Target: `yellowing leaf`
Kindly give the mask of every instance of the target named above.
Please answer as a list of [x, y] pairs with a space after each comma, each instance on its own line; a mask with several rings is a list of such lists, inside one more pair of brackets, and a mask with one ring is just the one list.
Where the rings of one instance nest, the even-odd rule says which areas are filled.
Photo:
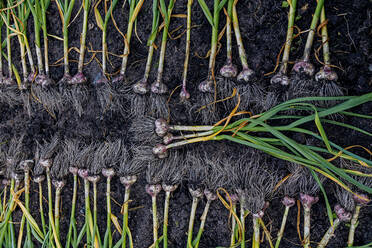
[[118, 221], [118, 219], [114, 214], [110, 214], [111, 218], [112, 221], [117, 230], [121, 235], [122, 233], [122, 227], [121, 229], [120, 225]]
[[94, 11], [96, 22], [99, 28], [103, 31], [103, 20], [99, 12], [98, 7], [98, 6], [101, 1], [97, 2], [97, 3], [94, 8]]

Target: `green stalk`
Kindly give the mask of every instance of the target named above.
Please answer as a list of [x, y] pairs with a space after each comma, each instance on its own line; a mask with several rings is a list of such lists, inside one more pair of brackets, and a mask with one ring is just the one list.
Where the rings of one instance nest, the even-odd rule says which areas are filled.
[[280, 243], [283, 236], [283, 235], [285, 228], [287, 220], [288, 214], [290, 207], [291, 206], [285, 206], [285, 210], [283, 216], [281, 226], [277, 236], [276, 245], [275, 243], [275, 248], [279, 248]]
[[242, 64], [243, 70], [249, 68], [248, 65], [247, 58], [243, 43], [240, 31], [239, 23], [237, 14], [236, 5], [237, 4], [233, 4], [232, 13], [232, 19], [235, 36], [238, 46], [239, 56]]
[[210, 58], [209, 62], [208, 75], [208, 80], [213, 80], [212, 74], [214, 74], [215, 62], [217, 54], [218, 39], [218, 35], [219, 17], [218, 6], [220, 1], [218, 0], [214, 0], [214, 6], [213, 25], [212, 30], [211, 49]]
[[218, 32], [220, 12], [223, 8], [227, 0], [214, 0], [213, 11], [213, 16], [204, 0], [198, 0], [199, 4], [212, 28], [211, 47], [209, 56], [209, 60], [208, 75], [206, 80], [200, 83], [198, 87], [200, 92], [211, 93], [215, 92], [214, 78], [215, 74], [214, 72], [215, 66], [215, 62], [217, 54], [218, 40]]
[[93, 224], [93, 220], [90, 207], [90, 198], [89, 194], [90, 188], [89, 190], [90, 184], [88, 179], [84, 178], [84, 185], [85, 203], [85, 223], [84, 227], [86, 230], [86, 243], [88, 247], [94, 247], [95, 243], [95, 233], [93, 228], [94, 228]]
[[318, 24], [319, 18], [324, 5], [324, 1], [326, 0], [319, 0], [317, 4], [315, 12], [313, 16], [311, 24], [306, 43], [303, 57], [303, 61], [307, 62], [308, 61], [309, 61], [311, 49], [313, 42], [317, 24]]
[[49, 232], [51, 232], [50, 237], [49, 235], [50, 243], [49, 243], [52, 247], [53, 245], [53, 235], [57, 246], [60, 247], [59, 240], [56, 230], [55, 225], [53, 214], [52, 190], [52, 186], [50, 174], [50, 167], [46, 167], [47, 186], [48, 188], [48, 206], [49, 226]]
[[210, 205], [212, 201], [209, 199], [208, 199], [206, 204], [202, 215], [200, 219], [201, 221], [199, 229], [197, 235], [196, 239], [193, 242], [194, 248], [198, 248], [201, 237], [204, 230], [204, 228], [207, 216], [210, 206]]
[[[234, 247], [235, 246], [235, 242], [236, 226], [236, 221], [234, 217], [232, 218], [231, 229], [231, 234], [230, 243], [230, 247]], [[236, 212], [236, 203], [233, 203], [232, 206], [232, 210], [235, 214]]]
[[339, 218], [336, 218], [333, 223], [333, 225], [331, 225], [327, 231], [318, 245], [317, 248], [325, 248], [332, 236], [334, 236], [334, 233], [337, 228], [341, 222]]
[[287, 32], [286, 41], [282, 58], [282, 62], [280, 67], [279, 72], [280, 73], [284, 75], [287, 74], [289, 57], [293, 36], [295, 17], [296, 10], [297, 0], [292, 0], [290, 5], [289, 3], [290, 9], [288, 16], [288, 25]]
[[90, 229], [90, 219], [91, 215], [90, 208], [89, 187], [89, 181], [86, 179], [84, 179], [85, 199], [85, 224], [86, 231], [87, 245], [92, 247], [94, 243], [94, 236]]
[[39, 16], [41, 16], [41, 6], [40, 1], [44, 1], [42, 0], [35, 0], [34, 2], [31, 0], [27, 0], [27, 2], [29, 9], [30, 9], [33, 16], [34, 24], [34, 36], [35, 36], [34, 40], [36, 53], [38, 64], [38, 73], [42, 75], [44, 74], [44, 68], [42, 58], [40, 35], [41, 25], [40, 21]]
[[[30, 212], [29, 206], [30, 196], [30, 172], [27, 168], [25, 171], [24, 184], [25, 182], [25, 207], [28, 212]], [[31, 227], [29, 222], [27, 219], [26, 228], [26, 242], [28, 245], [28, 247], [32, 248], [33, 246], [33, 244], [31, 236]]]
[[260, 246], [260, 232], [259, 217], [255, 217], [253, 214], [253, 233], [252, 244], [252, 248], [259, 248]]
[[121, 70], [120, 71], [120, 75], [124, 77], [125, 75], [126, 70], [128, 61], [130, 47], [130, 43], [133, 29], [133, 24], [134, 24], [137, 17], [138, 16], [134, 16], [134, 11], [138, 4], [140, 4], [141, 3], [136, 1], [138, 0], [131, 0], [130, 3], [129, 18], [126, 36], [126, 39], [123, 57], [122, 62]]
[[83, 0], [84, 2], [84, 8], [83, 25], [83, 29], [81, 34], [80, 45], [80, 50], [78, 66], [78, 73], [83, 73], [84, 60], [86, 48], [86, 39], [88, 19], [89, 12], [91, 4], [91, 0]]
[[3, 216], [4, 211], [5, 213], [6, 208], [5, 208], [7, 205], [7, 200], [6, 202], [7, 196], [7, 194], [8, 184], [5, 184], [3, 191], [3, 198], [2, 209], [1, 216]]
[[193, 126], [175, 125], [170, 125], [169, 128], [169, 130], [174, 131], [209, 131], [213, 129], [214, 127], [215, 126], [210, 126], [206, 125], [202, 126]]
[[[323, 25], [321, 30], [322, 36], [322, 43], [323, 57], [325, 66], [329, 66], [331, 64], [330, 57], [329, 44], [328, 37], [328, 32], [327, 25]], [[326, 21], [325, 7], [323, 6], [321, 13], [321, 20], [322, 24], [325, 20]]]
[[242, 234], [241, 232], [242, 237], [241, 244], [241, 248], [245, 248], [245, 210], [243, 206], [243, 204], [244, 200], [245, 200], [243, 196], [241, 196], [240, 199], [240, 220], [242, 227]]
[[171, 16], [175, 1], [174, 0], [170, 0], [168, 5], [168, 9], [166, 11], [166, 8], [164, 0], [160, 0], [160, 5], [163, 12], [164, 18], [164, 25], [162, 39], [160, 54], [159, 58], [159, 62], [156, 81], [154, 84], [155, 87], [159, 88], [161, 87], [164, 68], [164, 64], [166, 51], [166, 47], [167, 43], [168, 33], [171, 17]]
[[[18, 239], [17, 246], [21, 246], [22, 242], [23, 232], [24, 232], [24, 228], [26, 221], [25, 215], [22, 215], [22, 217], [18, 233]], [[28, 243], [27, 236], [24, 244], [25, 246]], [[31, 245], [30, 246], [31, 248]]]
[[31, 74], [34, 75], [35, 75], [35, 68], [34, 61], [32, 55], [31, 50], [27, 37], [25, 39], [25, 43], [27, 55], [31, 70]]
[[310, 224], [311, 214], [310, 216], [311, 208], [307, 206], [303, 206], [304, 210], [304, 227], [303, 240], [303, 244], [304, 248], [309, 248], [310, 246], [310, 228], [311, 228]]
[[123, 238], [122, 248], [126, 248], [126, 241], [128, 225], [128, 213], [129, 203], [130, 191], [130, 187], [125, 187], [124, 203], [123, 216], [123, 223], [122, 240]]
[[63, 35], [64, 55], [64, 74], [65, 80], [69, 79], [71, 77], [70, 74], [69, 68], [68, 49], [69, 51], [68, 42], [68, 29], [70, 22], [72, 10], [74, 6], [75, 2], [75, 0], [65, 0], [64, 6], [62, 7], [63, 15]]
[[[23, 82], [26, 83], [28, 78], [28, 73], [26, 61], [26, 56], [25, 45], [24, 41], [23, 36], [22, 34], [17, 34], [18, 39], [20, 48], [21, 60], [22, 69], [23, 77]], [[17, 31], [19, 31], [18, 29]]]
[[[187, 134], [178, 136], [171, 136], [171, 141], [179, 140], [183, 140], [191, 138], [202, 137], [211, 135], [215, 132], [213, 131], [208, 131], [204, 132], [196, 132], [191, 134]], [[163, 137], [163, 141], [166, 145], [168, 143], [167, 136]]]
[[187, 22], [186, 41], [186, 45], [185, 54], [184, 67], [182, 79], [182, 89], [180, 95], [181, 100], [186, 100], [190, 98], [190, 95], [187, 90], [187, 76], [189, 64], [190, 51], [191, 37], [191, 15], [193, 0], [188, 0], [187, 7]]
[[194, 223], [196, 212], [197, 207], [199, 200], [199, 198], [197, 197], [193, 197], [193, 198], [190, 215], [189, 222], [188, 231], [187, 248], [193, 248], [192, 243], [192, 239]]
[[242, 37], [240, 31], [239, 23], [237, 13], [236, 7], [237, 1], [235, 1], [232, 7], [232, 19], [235, 36], [238, 46], [239, 55], [242, 66], [242, 70], [238, 75], [237, 79], [239, 81], [243, 80], [247, 82], [249, 81], [254, 73], [255, 72], [251, 69], [250, 69], [248, 65], [246, 52], [244, 48], [244, 43], [243, 45]]
[[34, 75], [35, 71], [33, 60], [27, 37], [27, 22], [31, 11], [28, 7], [27, 9], [27, 4], [28, 3], [24, 2], [17, 7], [18, 11], [18, 17], [19, 21], [15, 18], [13, 18], [14, 20], [15, 25], [20, 34], [18, 34], [19, 44], [20, 42], [21, 55], [23, 71], [24, 80], [25, 82], [28, 80], [28, 76], [26, 60], [26, 53], [27, 53], [32, 75]]
[[152, 200], [152, 204], [153, 220], [153, 238], [154, 244], [157, 244], [158, 240], [158, 230], [159, 224], [158, 222], [157, 211], [156, 194], [151, 196]]
[[153, 0], [152, 11], [153, 12], [152, 27], [151, 33], [149, 37], [147, 42], [147, 46], [149, 46], [149, 49], [147, 59], [144, 76], [141, 80], [133, 85], [133, 90], [136, 94], [140, 94], [142, 95], [148, 93], [149, 89], [148, 81], [149, 75], [151, 69], [152, 61], [154, 50], [154, 43], [156, 39], [158, 31], [159, 21], [159, 16], [160, 16], [158, 8], [158, 0]]
[[[111, 222], [111, 191], [110, 186], [111, 178], [109, 177], [107, 177], [106, 184], [106, 195], [107, 213], [107, 218], [106, 231], [104, 239], [104, 243], [103, 247], [105, 248], [107, 247], [111, 248], [112, 246], [112, 241]], [[123, 232], [125, 232], [124, 230]]]
[[47, 233], [46, 228], [45, 217], [44, 219], [43, 203], [42, 182], [40, 182], [42, 181], [38, 182], [39, 190], [39, 208], [41, 220], [42, 226], [42, 228], [44, 236], [46, 236]]
[[[11, 47], [11, 38], [10, 40], [11, 31], [8, 27], [6, 30], [6, 35], [7, 35], [6, 39], [7, 43], [7, 49], [8, 61], [9, 79], [12, 79], [13, 74], [12, 67]], [[6, 12], [6, 19], [7, 25], [11, 26], [10, 25], [10, 14], [11, 10], [9, 8]], [[8, 8], [12, 6], [13, 5], [13, 1], [11, 0], [7, 0], [7, 6]]]
[[56, 233], [59, 241], [60, 237], [60, 224], [59, 226], [60, 220], [60, 209], [61, 195], [62, 187], [58, 187], [56, 188], [55, 197], [55, 207], [54, 211], [55, 225]]
[[163, 231], [163, 248], [167, 248], [168, 246], [168, 231], [167, 233], [168, 227], [168, 220], [169, 210], [170, 196], [171, 192], [170, 191], [166, 191], [165, 194], [164, 212]]
[[10, 216], [8, 228], [9, 238], [9, 245], [7, 246], [11, 247], [15, 247], [16, 245], [15, 233], [13, 221], [12, 216]]
[[[0, 246], [1, 248], [5, 237], [5, 234], [8, 233], [4, 230], [8, 230], [8, 228], [12, 225], [9, 225], [12, 219], [11, 217], [12, 211], [14, 207], [14, 203], [15, 203], [13, 195], [11, 194], [10, 196], [8, 209], [7, 207], [4, 217], [5, 216], [3, 220], [0, 224]], [[10, 191], [12, 192], [16, 192], [17, 191], [17, 187], [15, 184], [15, 180], [13, 179], [11, 179]]]
[[[2, 52], [0, 52], [0, 81], [2, 84], [3, 77], [4, 79], [3, 71], [2, 54]], [[1, 37], [2, 32], [2, 28], [4, 23], [2, 18], [0, 18], [0, 44], [2, 44], [2, 35]], [[3, 8], [3, 2], [0, 2], [0, 8]], [[2, 46], [0, 45], [1, 50], [2, 50]]]
[[228, 4], [227, 13], [228, 13], [226, 25], [226, 44], [227, 54], [226, 64], [231, 64], [232, 62], [232, 24], [231, 26], [232, 18], [233, 6], [234, 0], [228, 0]]
[[146, 64], [144, 76], [143, 81], [146, 82], [148, 81], [149, 76], [151, 69], [152, 61], [154, 50], [155, 49], [153, 45], [152, 44], [149, 48], [149, 50]]
[[151, 34], [148, 41], [149, 50], [144, 77], [144, 82], [147, 82], [151, 68], [153, 54], [154, 50], [154, 46], [153, 44], [156, 38], [158, 32], [159, 20], [159, 15], [158, 4], [158, 0], [153, 0], [153, 3], [152, 8], [153, 12], [152, 29]]
[[50, 3], [50, 0], [34, 0], [36, 1], [40, 1], [41, 3], [40, 7], [41, 9], [42, 25], [43, 33], [44, 47], [44, 51], [45, 69], [45, 73], [49, 78], [49, 60], [48, 55], [49, 57], [48, 48], [48, 42], [47, 29], [46, 22], [47, 24], [46, 13]]
[[92, 185], [93, 183], [93, 226], [94, 242], [97, 243], [98, 243], [99, 247], [103, 246], [101, 244], [99, 231], [98, 227], [97, 216], [98, 211], [97, 208], [97, 182], [93, 182]]
[[73, 190], [72, 205], [70, 219], [70, 223], [66, 241], [65, 248], [69, 248], [71, 243], [71, 240], [74, 245], [78, 245], [76, 243], [77, 236], [75, 222], [76, 224], [75, 213], [77, 197], [78, 181], [77, 177], [77, 173], [74, 173], [73, 176]]
[[315, 76], [316, 81], [325, 80], [323, 79], [330, 81], [336, 81], [338, 80], [338, 76], [336, 72], [332, 70], [331, 63], [330, 54], [329, 43], [329, 39], [326, 21], [325, 7], [323, 6], [321, 13], [321, 18], [320, 16], [321, 23], [324, 23], [321, 29], [322, 37], [322, 47], [323, 53], [324, 65]]
[[50, 246], [54, 246], [52, 234], [51, 233], [53, 229], [54, 229], [52, 225], [54, 224], [53, 215], [52, 195], [52, 191], [50, 173], [50, 169], [48, 166], [46, 169], [47, 184], [48, 190], [48, 213], [49, 225], [48, 229], [50, 233], [49, 238], [49, 244]]
[[[12, 247], [15, 247], [16, 245], [15, 231], [14, 226], [12, 214], [13, 210], [9, 210], [11, 211], [11, 214], [9, 220], [9, 231], [10, 243]], [[14, 193], [16, 193], [18, 190], [20, 186], [21, 182], [17, 179], [15, 179]]]
[[106, 71], [106, 67], [107, 47], [106, 36], [107, 38], [107, 28], [108, 22], [111, 16], [111, 15], [117, 4], [118, 0], [113, 0], [106, 14], [105, 13], [105, 18], [102, 33], [102, 67], [103, 75], [105, 76]]
[[354, 238], [355, 232], [358, 222], [358, 218], [360, 213], [361, 205], [357, 204], [355, 207], [355, 209], [351, 220], [347, 245], [348, 243], [348, 247], [352, 247], [354, 243]]

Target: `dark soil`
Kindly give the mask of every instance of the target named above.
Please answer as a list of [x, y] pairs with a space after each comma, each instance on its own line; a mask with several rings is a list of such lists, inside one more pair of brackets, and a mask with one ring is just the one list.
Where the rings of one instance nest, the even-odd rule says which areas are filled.
[[[335, 0], [326, 2], [331, 51], [333, 64], [338, 66], [339, 83], [346, 91], [348, 95], [359, 95], [372, 91], [372, 60], [371, 45], [372, 9], [370, 0]], [[66, 137], [79, 137], [88, 141], [101, 141], [109, 137], [118, 137], [128, 140], [126, 131], [130, 123], [130, 119], [114, 113], [102, 115], [95, 102], [92, 101], [81, 119], [73, 110], [62, 112], [54, 120], [45, 110], [28, 117], [20, 106], [12, 107], [0, 103], [1, 132], [11, 135], [27, 130], [30, 147], [34, 147], [34, 140], [40, 140], [51, 137], [56, 130], [62, 130]], [[287, 9], [282, 7], [282, 2], [277, 0], [257, 1], [240, 0], [238, 6], [239, 20], [244, 43], [248, 56], [248, 63], [256, 73], [255, 82], [267, 87], [271, 78], [263, 75], [274, 69], [278, 53], [285, 40], [287, 25]], [[196, 86], [207, 77], [208, 59], [200, 58], [206, 55], [209, 49], [211, 29], [196, 0], [193, 7], [191, 55], [188, 79], [192, 103], [198, 102]], [[151, 197], [145, 193], [145, 177], [141, 176], [133, 188], [131, 196], [129, 225], [133, 236], [135, 247], [149, 247], [152, 243], [152, 226]], [[152, 13], [150, 1], [145, 1], [137, 22], [136, 31], [132, 38], [131, 51], [127, 73], [127, 82], [134, 83], [142, 78], [147, 56], [146, 41], [151, 30]], [[185, 181], [172, 195], [169, 222], [169, 247], [186, 247], [188, 219], [192, 200]], [[229, 246], [230, 232], [228, 222], [228, 212], [218, 200], [212, 203], [201, 242], [199, 247]], [[164, 82], [172, 89], [181, 84], [185, 45], [185, 36], [174, 40], [170, 39], [168, 43], [164, 74]], [[341, 129], [334, 129], [326, 127], [329, 138], [342, 146], [358, 144], [372, 149], [372, 140], [355, 132]], [[329, 226], [324, 200], [320, 196], [320, 201], [313, 207], [311, 241], [318, 242]], [[355, 245], [363, 245], [372, 241], [372, 209], [368, 206], [362, 210], [355, 238]], [[274, 238], [279, 228], [284, 208], [279, 197], [272, 200], [263, 219]], [[86, 62], [95, 54], [97, 59], [101, 61], [101, 54], [97, 51], [101, 51], [101, 35], [92, 10], [89, 20], [88, 44], [90, 52], [86, 54]], [[301, 245], [296, 229], [297, 208], [293, 207], [290, 212], [284, 238], [281, 247], [300, 247]], [[296, 25], [302, 30], [308, 29], [315, 6], [316, 1], [298, 0], [298, 15]], [[63, 192], [61, 234], [67, 233], [72, 192], [72, 178], [70, 177]], [[170, 107], [172, 111], [173, 123], [178, 121], [193, 123], [201, 121], [197, 119], [190, 119], [184, 105], [178, 103], [178, 89], [172, 98]], [[121, 55], [124, 45], [123, 39], [110, 21], [107, 41], [109, 52]], [[48, 15], [48, 33], [62, 37], [61, 23], [55, 2], [52, 2]], [[113, 213], [121, 220], [120, 208], [124, 197], [124, 188], [116, 177], [112, 184], [112, 196], [118, 204], [113, 203]], [[81, 13], [69, 28], [69, 39], [70, 47], [79, 47], [82, 18]], [[106, 222], [105, 185], [103, 180], [99, 185], [99, 224], [103, 234]], [[113, 14], [120, 30], [125, 33], [128, 16], [128, 2], [123, 9], [121, 0]], [[345, 247], [347, 240], [348, 226], [342, 223], [328, 247]], [[63, 57], [63, 43], [50, 37], [49, 57], [51, 64]], [[302, 34], [293, 43], [291, 54], [292, 62], [301, 57], [307, 34]], [[80, 184], [78, 201], [77, 220], [80, 228], [84, 221], [84, 196], [82, 184]], [[99, 64], [93, 59], [91, 63], [83, 70], [91, 83], [101, 71]], [[185, 30], [186, 22], [184, 18], [172, 18], [170, 30], [181, 29], [172, 34], [173, 38]], [[221, 68], [225, 61], [225, 37], [221, 41], [222, 47], [217, 58], [216, 69]], [[109, 72], [114, 73], [120, 68], [121, 58], [110, 56]], [[38, 217], [37, 194], [37, 184], [32, 187], [32, 213]], [[63, 66], [51, 66], [51, 77], [57, 82], [63, 75]], [[186, 0], [177, 0], [173, 14], [186, 14]], [[17, 40], [13, 39], [13, 59], [18, 69], [21, 70]], [[345, 119], [348, 123], [371, 130], [370, 121]], [[70, 54], [72, 76], [76, 73], [78, 54], [72, 50]], [[155, 79], [159, 52], [155, 52], [150, 78], [151, 83]], [[198, 228], [205, 201], [199, 204], [194, 231]], [[158, 210], [162, 217], [164, 193], [158, 195]], [[233, 44], [234, 63], [240, 65], [236, 43]], [[245, 221], [248, 228], [246, 237], [251, 237], [251, 216]], [[363, 113], [371, 113], [371, 104], [358, 109]], [[320, 36], [314, 42], [315, 49], [321, 45]], [[73, 14], [77, 14], [81, 1], [77, 1]], [[335, 198], [329, 193], [331, 206], [336, 204]], [[29, 34], [33, 33], [33, 22], [29, 21]], [[312, 61], [318, 70], [321, 65], [312, 57]], [[225, 17], [221, 18], [221, 30], [225, 22]], [[34, 37], [30, 35], [30, 44], [34, 44]], [[330, 187], [335, 187], [328, 182], [327, 189], [331, 193]], [[276, 161], [277, 166], [283, 166], [283, 162]], [[269, 247], [265, 240], [261, 247]], [[21, 215], [18, 209], [15, 219]], [[117, 232], [113, 238], [118, 239]]]

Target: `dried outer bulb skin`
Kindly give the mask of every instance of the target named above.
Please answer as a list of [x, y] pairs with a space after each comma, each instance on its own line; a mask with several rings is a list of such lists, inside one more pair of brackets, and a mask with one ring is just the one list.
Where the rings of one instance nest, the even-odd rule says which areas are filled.
[[5, 178], [3, 179], [2, 179], [1, 183], [5, 186], [9, 186], [11, 182], [11, 180]]
[[316, 73], [315, 78], [316, 81], [326, 80], [329, 81], [338, 81], [338, 76], [336, 72], [329, 66], [324, 66], [319, 70], [320, 71]]
[[319, 197], [315, 196], [316, 197], [307, 194], [301, 193], [300, 194], [300, 200], [303, 206], [307, 208], [311, 208], [312, 205], [317, 203], [319, 201]]
[[148, 93], [150, 89], [150, 87], [148, 83], [144, 80], [142, 78], [142, 80], [136, 83], [132, 86], [133, 90], [133, 92], [140, 95], [144, 95]]
[[208, 80], [203, 81], [199, 84], [198, 88], [200, 92], [207, 93], [214, 93], [215, 87], [214, 88], [214, 83], [213, 81], [208, 79]]
[[43, 175], [37, 175], [39, 176], [35, 176], [33, 179], [34, 182], [37, 183], [41, 183], [45, 180], [45, 176]]
[[174, 135], [170, 133], [167, 133], [163, 138], [163, 144], [167, 145], [171, 143], [173, 141]]
[[287, 207], [291, 207], [295, 205], [296, 200], [294, 198], [287, 196], [286, 196], [281, 200], [283, 201], [281, 201], [283, 205]]
[[52, 182], [54, 186], [58, 189], [61, 189], [65, 186], [66, 182], [65, 180], [53, 180]]
[[166, 192], [171, 192], [175, 191], [178, 187], [178, 185], [167, 185], [163, 183], [162, 186], [163, 190]]
[[297, 73], [303, 73], [311, 77], [312, 76], [314, 75], [315, 69], [313, 64], [307, 61], [298, 61], [293, 67], [293, 71], [295, 71]]
[[147, 192], [150, 196], [155, 197], [159, 194], [162, 189], [162, 186], [159, 184], [156, 184], [152, 185], [146, 185], [146, 194]]
[[226, 64], [220, 69], [220, 73], [223, 77], [228, 78], [236, 77], [236, 76], [238, 73], [237, 67], [233, 64], [231, 62], [227, 64]]
[[202, 190], [201, 189], [197, 189], [193, 190], [192, 188], [189, 188], [189, 191], [192, 197], [195, 198], [202, 198], [204, 195]]
[[243, 81], [248, 82], [252, 79], [252, 75], [253, 76], [255, 72], [252, 69], [248, 68], [243, 68], [243, 70], [238, 74], [237, 79], [239, 81]]
[[231, 192], [230, 197], [232, 204], [235, 204], [239, 202], [239, 197], [236, 193], [232, 193]]
[[182, 88], [180, 93], [180, 97], [181, 101], [185, 101], [189, 99], [190, 99], [191, 95], [190, 94], [186, 89], [187, 88]]
[[11, 178], [12, 178], [17, 182], [19, 183], [23, 180], [24, 176], [22, 173], [12, 172], [11, 173]]
[[152, 93], [162, 95], [168, 93], [168, 88], [164, 83], [158, 82], [156, 82], [151, 85], [151, 91]]
[[102, 172], [103, 176], [111, 179], [115, 174], [115, 170], [112, 168], [106, 168], [102, 169]]
[[290, 84], [290, 80], [288, 76], [280, 72], [278, 73], [271, 78], [270, 83], [273, 84], [279, 84], [283, 86], [286, 86]]
[[162, 137], [166, 135], [169, 129], [169, 126], [167, 122], [164, 118], [159, 118], [155, 120], [155, 130], [156, 134], [160, 137]]
[[45, 168], [49, 168], [51, 167], [53, 162], [52, 159], [40, 159], [39, 162], [39, 164]]
[[89, 174], [87, 169], [79, 169], [78, 172], [79, 176], [84, 179], [88, 179]]
[[158, 157], [160, 159], [166, 158], [168, 155], [167, 147], [165, 145], [161, 144], [157, 144], [152, 150], [154, 155]]
[[260, 210], [256, 213], [251, 214], [254, 216], [252, 217], [258, 218], [262, 218], [264, 215], [265, 210], [269, 207], [269, 202], [266, 201], [264, 204], [264, 205], [263, 209]]
[[98, 183], [100, 179], [100, 176], [98, 175], [92, 175], [87, 177], [88, 181], [90, 181], [92, 183]]
[[137, 180], [137, 176], [133, 175], [134, 176], [126, 176], [120, 177], [120, 181], [126, 188], [130, 188]]
[[77, 175], [79, 171], [78, 167], [72, 166], [70, 167], [69, 168], [69, 172], [74, 175]]
[[204, 192], [204, 194], [207, 200], [212, 201], [216, 200], [217, 199], [217, 195], [209, 190], [207, 189], [205, 189]]
[[20, 168], [24, 170], [24, 171], [28, 171], [32, 169], [34, 162], [33, 160], [24, 160], [20, 162]]
[[35, 79], [35, 83], [40, 85], [44, 87], [46, 87], [50, 85], [54, 84], [54, 81], [46, 75], [44, 74], [38, 74]]
[[341, 221], [346, 222], [350, 221], [352, 216], [350, 212], [346, 211], [345, 209], [340, 206], [342, 205], [337, 204], [336, 206], [335, 204], [334, 210], [337, 216], [340, 220]]
[[87, 82], [87, 78], [86, 77], [82, 72], [78, 72], [68, 83], [71, 85], [83, 84]]

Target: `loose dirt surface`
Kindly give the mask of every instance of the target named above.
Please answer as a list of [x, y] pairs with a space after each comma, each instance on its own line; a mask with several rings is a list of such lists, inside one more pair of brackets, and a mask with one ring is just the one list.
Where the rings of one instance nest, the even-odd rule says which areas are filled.
[[[350, 96], [371, 92], [372, 76], [371, 32], [372, 16], [371, 2], [367, 0], [335, 0], [326, 2], [332, 63], [338, 67], [339, 83]], [[103, 140], [108, 137], [121, 137], [128, 140], [126, 131], [132, 120], [116, 114], [101, 115], [96, 103], [92, 102], [81, 119], [73, 111], [60, 113], [55, 120], [45, 112], [37, 114], [29, 118], [20, 107], [9, 108], [6, 104], [0, 104], [2, 130], [11, 134], [19, 133], [22, 128], [26, 128], [31, 147], [35, 146], [33, 141], [51, 137], [56, 130], [63, 130], [66, 136], [78, 136], [91, 140]], [[272, 0], [251, 1], [239, 0], [238, 12], [242, 36], [248, 56], [248, 63], [256, 73], [255, 83], [268, 87], [270, 78], [263, 74], [273, 71], [279, 51], [285, 40], [287, 25], [287, 8], [282, 8], [282, 1]], [[188, 87], [192, 96], [191, 103], [196, 103], [197, 85], [207, 77], [208, 59], [204, 58], [209, 49], [211, 28], [196, 1], [192, 9], [191, 55], [188, 79]], [[131, 196], [129, 225], [131, 230], [135, 247], [149, 247], [152, 243], [152, 226], [151, 199], [145, 192], [145, 179], [142, 175], [133, 188]], [[126, 81], [132, 84], [142, 78], [147, 56], [146, 40], [151, 30], [152, 13], [151, 1], [145, 1], [137, 22], [132, 41]], [[181, 84], [185, 45], [185, 35], [172, 39], [185, 31], [186, 22], [184, 18], [174, 17], [171, 22], [170, 37], [167, 49], [164, 73], [164, 81], [172, 90]], [[169, 247], [185, 247], [189, 214], [192, 200], [185, 181], [172, 195], [170, 206], [169, 229]], [[207, 219], [204, 233], [199, 247], [229, 246], [230, 236], [228, 212], [219, 201], [214, 201]], [[88, 46], [90, 51], [86, 54], [86, 60], [91, 62], [83, 69], [91, 83], [101, 71], [96, 59], [101, 60], [101, 33], [95, 22], [93, 10], [89, 18]], [[324, 200], [320, 197], [320, 201], [314, 205], [312, 215], [312, 240], [315, 246], [329, 226]], [[343, 146], [359, 144], [371, 149], [372, 140], [353, 132], [339, 129], [327, 129], [330, 139]], [[372, 241], [372, 211], [369, 206], [362, 210], [355, 238], [355, 245], [362, 245]], [[274, 238], [279, 228], [284, 208], [278, 197], [273, 199], [265, 213], [264, 222]], [[289, 213], [289, 217], [281, 247], [302, 247], [297, 232], [297, 210], [294, 206]], [[310, 24], [316, 1], [299, 0], [296, 24], [301, 31], [307, 30]], [[69, 178], [63, 193], [62, 207], [61, 234], [67, 233], [72, 192], [72, 178]], [[124, 43], [123, 38], [110, 21], [107, 44], [110, 54], [122, 54]], [[54, 0], [48, 12], [48, 33], [62, 37], [61, 23]], [[112, 197], [117, 203], [113, 203], [113, 213], [121, 219], [120, 209], [124, 196], [124, 188], [116, 177], [112, 184]], [[123, 1], [120, 1], [113, 15], [121, 32], [125, 33], [128, 20], [128, 3], [122, 8]], [[70, 26], [69, 33], [70, 47], [79, 47], [82, 18], [81, 12]], [[99, 185], [99, 226], [103, 233], [106, 221], [105, 184], [103, 180]], [[181, 114], [186, 107], [177, 103], [179, 90], [172, 97], [170, 107], [176, 120], [191, 123], [196, 121], [188, 119], [188, 115]], [[344, 247], [347, 241], [348, 227], [342, 223], [328, 247]], [[51, 64], [63, 57], [63, 43], [51, 37], [49, 47]], [[294, 40], [290, 58], [293, 62], [301, 57], [306, 37], [306, 32]], [[78, 227], [84, 223], [84, 199], [82, 183], [80, 184], [77, 211]], [[121, 64], [121, 58], [110, 55], [108, 68], [110, 73], [117, 72]], [[221, 68], [225, 61], [225, 37], [220, 40], [222, 46], [217, 57], [216, 69]], [[31, 206], [33, 215], [38, 217], [37, 194], [37, 185], [33, 185]], [[177, 0], [173, 14], [186, 14], [186, 0]], [[52, 65], [51, 72], [53, 79], [57, 81], [63, 76], [63, 66]], [[370, 121], [354, 120], [345, 119], [346, 122], [371, 130]], [[72, 50], [70, 54], [72, 75], [76, 73], [78, 53]], [[202, 201], [199, 205], [194, 229], [198, 228], [205, 203]], [[15, 63], [20, 70], [17, 42], [13, 37], [13, 52]], [[156, 51], [150, 81], [155, 81], [159, 51]], [[158, 199], [158, 209], [162, 217], [164, 193], [160, 193]], [[235, 64], [240, 65], [236, 43], [234, 42], [233, 52]], [[251, 236], [251, 216], [246, 219], [247, 230], [246, 238]], [[361, 113], [372, 113], [370, 104], [359, 109]], [[320, 37], [315, 37], [314, 50], [321, 45]], [[321, 65], [312, 54], [311, 59], [318, 70]], [[82, 1], [77, 1], [73, 16], [77, 14]], [[336, 204], [335, 198], [329, 193], [331, 206]], [[28, 26], [31, 35], [34, 22], [30, 21]], [[225, 23], [225, 17], [221, 16], [221, 30]], [[327, 183], [327, 191], [332, 193], [331, 183]], [[269, 247], [268, 242], [264, 241], [261, 247]], [[30, 35], [30, 45], [35, 43]], [[283, 166], [278, 160], [275, 164]], [[118, 239], [117, 232], [113, 238]], [[160, 45], [159, 37], [156, 44]]]

